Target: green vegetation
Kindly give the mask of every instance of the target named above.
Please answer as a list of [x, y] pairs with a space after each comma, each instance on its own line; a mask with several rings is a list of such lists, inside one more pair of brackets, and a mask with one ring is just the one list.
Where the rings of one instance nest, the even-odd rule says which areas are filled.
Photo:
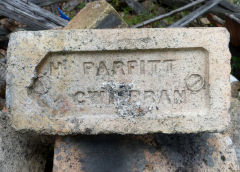
[[119, 6], [119, 0], [113, 0], [112, 3], [113, 6]]
[[234, 4], [239, 5], [240, 7], [240, 0], [234, 0]]
[[84, 2], [80, 3], [77, 7], [79, 9], [81, 9], [85, 7], [86, 3]]
[[[125, 4], [120, 4], [119, 0], [113, 0], [111, 3], [111, 4], [120, 14], [129, 26], [131, 26], [140, 23], [144, 21], [155, 17], [160, 15], [159, 10], [160, 12], [159, 6], [157, 5], [152, 5], [154, 6], [150, 9], [148, 9], [148, 12], [138, 15], [129, 7]], [[157, 21], [145, 27], [164, 27], [165, 25], [169, 25], [175, 22], [179, 19], [188, 14], [189, 14], [189, 11], [184, 11], [169, 17], [163, 20]], [[167, 10], [171, 11], [173, 9], [169, 9], [165, 8], [165, 10]]]
[[[154, 17], [157, 16], [157, 12], [155, 11], [149, 12], [148, 14], [146, 13], [139, 15], [135, 15], [131, 8], [127, 7], [126, 6], [123, 10], [123, 18], [126, 22], [127, 24], [131, 26], [137, 24], [146, 20]], [[159, 23], [160, 22], [156, 22], [155, 24], [154, 22], [154, 25], [158, 25]]]

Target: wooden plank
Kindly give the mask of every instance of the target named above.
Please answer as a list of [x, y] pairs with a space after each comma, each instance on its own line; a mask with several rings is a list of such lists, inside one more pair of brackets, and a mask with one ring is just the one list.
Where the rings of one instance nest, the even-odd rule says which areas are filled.
[[223, 0], [219, 5], [214, 7], [214, 8], [211, 9], [211, 12], [216, 13], [214, 14], [218, 15], [222, 17], [225, 17], [227, 15], [234, 15], [232, 16], [239, 18], [240, 20], [240, 7], [225, 0]]
[[191, 2], [195, 2], [192, 0], [161, 0], [161, 4], [162, 2], [165, 6], [166, 5], [170, 7], [177, 8], [185, 5]]
[[33, 30], [41, 30], [54, 28], [60, 26], [66, 26], [68, 22], [67, 21], [36, 5], [30, 2], [25, 2], [18, 0], [1, 0], [0, 3], [0, 15], [2, 15], [10, 18], [20, 22], [27, 25], [28, 26]]
[[197, 0], [195, 1], [194, 1], [184, 6], [169, 12], [169, 13], [164, 14], [153, 18], [145, 21], [141, 23], [137, 24], [131, 27], [136, 28], [141, 27], [143, 26], [154, 22], [165, 18], [172, 15], [187, 9], [192, 7], [196, 5], [205, 1], [206, 0]]
[[[219, 16], [219, 17], [223, 17], [227, 16], [224, 14], [229, 14], [233, 15], [238, 18], [240, 18], [240, 7], [227, 1], [228, 0], [223, 0], [217, 5], [211, 9], [210, 8], [210, 12], [215, 14]], [[163, 0], [160, 2], [170, 7], [176, 8], [187, 4], [187, 3], [194, 2], [193, 0]]]
[[39, 6], [46, 6], [57, 3], [62, 2], [67, 0], [28, 0], [31, 2]]
[[240, 13], [240, 7], [225, 0], [224, 0], [218, 5], [221, 6], [233, 12]]
[[208, 1], [207, 3], [200, 7], [199, 8], [188, 15], [184, 17], [175, 23], [168, 27], [183, 27], [187, 25], [192, 21], [196, 19], [198, 17], [202, 15], [218, 4], [223, 0], [210, 0], [212, 1]]

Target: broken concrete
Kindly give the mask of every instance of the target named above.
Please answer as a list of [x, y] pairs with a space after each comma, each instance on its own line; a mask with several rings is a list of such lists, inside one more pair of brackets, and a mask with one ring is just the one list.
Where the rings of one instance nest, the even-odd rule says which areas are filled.
[[87, 134], [110, 133], [118, 133], [125, 134], [129, 133], [140, 134], [157, 132], [170, 133], [191, 133], [207, 131], [224, 131], [230, 120], [228, 112], [230, 104], [230, 86], [229, 82], [230, 66], [230, 54], [228, 50], [229, 35], [224, 28], [184, 29], [178, 29], [130, 29], [86, 30], [54, 31], [28, 32], [19, 32], [12, 35], [9, 45], [8, 56], [7, 97], [7, 105], [11, 113], [13, 126], [18, 130], [33, 130], [41, 133], [60, 134], [83, 133]]
[[86, 4], [86, 6], [72, 19], [64, 29], [73, 29], [71, 28], [78, 29], [86, 29], [93, 28], [97, 29], [114, 28], [118, 28], [125, 27], [129, 26], [126, 23], [112, 6], [104, 0], [99, 0], [101, 1], [97, 1]]

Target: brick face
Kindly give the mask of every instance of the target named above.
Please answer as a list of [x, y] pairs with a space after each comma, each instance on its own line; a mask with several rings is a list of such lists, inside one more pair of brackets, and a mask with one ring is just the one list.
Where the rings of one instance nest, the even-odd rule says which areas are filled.
[[224, 28], [198, 28], [182, 29], [122, 29], [51, 31], [29, 32], [18, 32], [11, 36], [8, 53], [7, 104], [12, 116], [12, 121], [15, 128], [19, 130], [33, 130], [41, 133], [56, 134], [70, 134], [74, 133], [91, 134], [106, 133], [141, 134], [158, 132], [169, 133], [193, 133], [207, 131], [223, 131], [229, 122], [230, 86], [229, 82], [230, 66], [230, 54], [228, 50], [229, 35]]

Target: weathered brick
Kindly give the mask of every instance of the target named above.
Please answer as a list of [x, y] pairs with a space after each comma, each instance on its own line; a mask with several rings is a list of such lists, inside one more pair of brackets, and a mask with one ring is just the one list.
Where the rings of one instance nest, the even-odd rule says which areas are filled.
[[126, 23], [112, 6], [104, 0], [102, 0], [93, 2], [87, 4], [86, 7], [81, 10], [68, 24], [64, 29], [86, 29], [93, 28], [97, 29], [114, 28], [126, 27], [128, 26]]
[[199, 28], [182, 29], [176, 29], [123, 29], [52, 31], [29, 32], [19, 32], [12, 35], [10, 40], [8, 54], [7, 93], [7, 105], [11, 113], [13, 126], [19, 130], [34, 130], [42, 133], [57, 134], [83, 133], [87, 134], [108, 133], [119, 133], [124, 134], [131, 133], [138, 134], [158, 132], [169, 133], [193, 133], [205, 131], [223, 131], [229, 123], [230, 87], [229, 79], [230, 69], [230, 54], [228, 50], [229, 35], [224, 28]]
[[56, 139], [54, 158], [54, 168], [53, 172], [66, 172], [70, 171], [85, 172], [104, 172], [108, 171], [121, 172], [166, 172], [195, 171], [199, 172], [232, 171], [239, 171], [236, 154], [231, 139], [228, 135], [217, 133], [201, 133], [199, 134], [165, 134], [136, 136], [105, 135], [89, 136], [68, 136]]

